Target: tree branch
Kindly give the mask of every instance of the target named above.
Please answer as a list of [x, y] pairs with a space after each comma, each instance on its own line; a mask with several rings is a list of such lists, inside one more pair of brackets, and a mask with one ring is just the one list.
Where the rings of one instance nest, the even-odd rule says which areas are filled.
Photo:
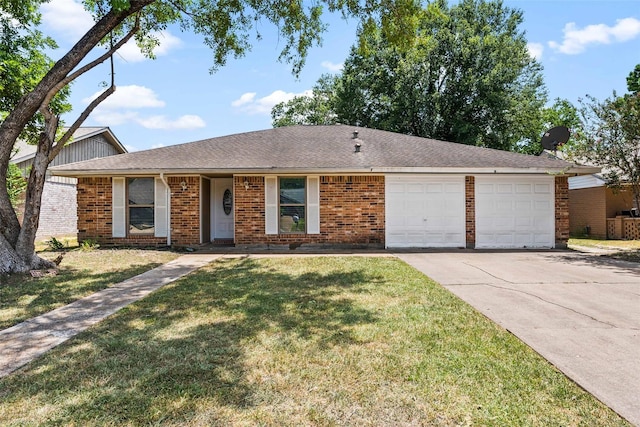
[[64, 87], [79, 77], [83, 74], [101, 64], [108, 59], [113, 58], [113, 54], [131, 39], [139, 30], [139, 15], [137, 15], [134, 27], [120, 40], [116, 44], [112, 44], [110, 48], [106, 53], [70, 74], [63, 79], [48, 92], [46, 97], [43, 102], [43, 105], [48, 105], [53, 97]]
[[33, 90], [24, 95], [13, 109], [0, 124], [0, 167], [5, 168], [8, 164], [10, 153], [14, 143], [28, 122], [39, 109], [41, 105], [47, 105], [44, 100], [48, 95], [52, 87], [56, 86], [58, 82], [72, 72], [100, 41], [128, 17], [137, 13], [147, 6], [159, 0], [128, 0], [129, 7], [122, 10], [111, 10], [98, 21], [63, 57], [59, 59], [49, 71], [40, 81]]
[[73, 134], [82, 124], [94, 109], [109, 96], [115, 92], [115, 85], [111, 85], [111, 86], [90, 103], [71, 126], [68, 129], [55, 145], [49, 154], [49, 163], [57, 156]]

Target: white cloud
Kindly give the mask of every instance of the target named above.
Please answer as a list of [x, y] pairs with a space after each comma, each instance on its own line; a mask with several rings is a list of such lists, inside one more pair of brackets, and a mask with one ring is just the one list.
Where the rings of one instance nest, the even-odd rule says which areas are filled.
[[[206, 126], [205, 120], [196, 115], [184, 115], [172, 120], [164, 115], [157, 115], [145, 117], [135, 110], [147, 108], [160, 108], [165, 106], [165, 102], [158, 98], [157, 94], [152, 90], [143, 86], [130, 85], [118, 87], [114, 93], [97, 107], [91, 114], [92, 119], [97, 122], [114, 126], [129, 123], [134, 123], [148, 129], [172, 130], [201, 128]], [[83, 103], [87, 104], [97, 97], [100, 91], [92, 96], [84, 99]]]
[[281, 90], [277, 90], [268, 95], [259, 99], [255, 99], [257, 93], [251, 92], [243, 94], [240, 98], [232, 102], [232, 106], [240, 109], [240, 111], [253, 115], [256, 114], [262, 114], [269, 115], [273, 107], [280, 102], [286, 102], [297, 96], [309, 96], [313, 93], [310, 89], [301, 93], [295, 93], [285, 92]]
[[138, 113], [134, 111], [116, 111], [108, 109], [102, 108], [100, 106], [95, 109], [91, 114], [91, 118], [96, 122], [102, 124], [112, 126], [120, 125], [131, 122], [135, 122], [138, 118]]
[[527, 46], [528, 51], [530, 56], [535, 59], [540, 60], [542, 57], [544, 49], [543, 45], [539, 43], [528, 43]]
[[[157, 56], [163, 56], [168, 54], [172, 49], [182, 46], [182, 40], [167, 31], [163, 31], [161, 32], [157, 32], [153, 34], [159, 41], [160, 44], [154, 49], [154, 54]], [[136, 44], [134, 39], [132, 39], [117, 51], [116, 57], [119, 57], [126, 62], [141, 62], [147, 59], [141, 52], [140, 49]]]
[[640, 20], [633, 18], [625, 18], [617, 21], [614, 26], [608, 26], [604, 24], [599, 24], [589, 25], [581, 29], [577, 27], [575, 23], [571, 22], [566, 24], [563, 30], [564, 36], [562, 43], [558, 43], [554, 41], [549, 41], [549, 46], [553, 49], [561, 53], [568, 54], [578, 54], [583, 52], [589, 45], [598, 44], [610, 44], [616, 42], [622, 42], [630, 40], [640, 35]]
[[238, 107], [246, 104], [250, 104], [254, 99], [257, 93], [253, 92], [249, 92], [244, 94], [243, 93], [240, 98], [232, 102], [231, 106]]
[[146, 118], [141, 118], [137, 120], [140, 125], [148, 129], [174, 130], [183, 129], [191, 129], [202, 128], [206, 126], [206, 124], [203, 119], [196, 115], [184, 115], [174, 120], [169, 119], [165, 116], [153, 116]]
[[[113, 94], [100, 104], [100, 109], [110, 109], [110, 110], [122, 108], [134, 109], [139, 108], [148, 108], [165, 107], [165, 102], [159, 99], [154, 91], [144, 86], [132, 85], [126, 86], [118, 86]], [[102, 91], [100, 91], [87, 98], [83, 99], [83, 103], [87, 104], [99, 96]]]
[[86, 33], [93, 25], [94, 21], [90, 13], [85, 10], [81, 2], [73, 0], [51, 0], [50, 2], [42, 4], [41, 8], [43, 24], [53, 30], [59, 33], [64, 37], [72, 41], [76, 41], [80, 37]]
[[322, 61], [321, 66], [325, 68], [334, 73], [339, 72], [343, 69], [343, 63], [337, 64], [335, 64], [329, 61]]

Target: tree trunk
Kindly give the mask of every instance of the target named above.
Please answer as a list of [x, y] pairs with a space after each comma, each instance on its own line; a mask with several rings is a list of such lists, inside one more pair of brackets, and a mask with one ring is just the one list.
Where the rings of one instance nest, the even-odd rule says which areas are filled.
[[42, 259], [35, 254], [35, 236], [38, 226], [42, 194], [48, 166], [50, 162], [49, 155], [52, 148], [57, 119], [51, 135], [51, 126], [46, 125], [38, 147], [28, 184], [23, 223], [21, 227], [15, 211], [11, 205], [7, 189], [7, 173], [12, 150], [21, 132], [34, 115], [40, 110], [48, 108], [48, 102], [69, 82], [65, 80], [98, 44], [102, 40], [128, 17], [138, 12], [157, 0], [130, 0], [128, 9], [116, 11], [112, 10], [99, 20], [51, 69], [32, 91], [26, 94], [0, 124], [0, 273], [25, 272], [29, 270], [55, 266], [50, 262]]

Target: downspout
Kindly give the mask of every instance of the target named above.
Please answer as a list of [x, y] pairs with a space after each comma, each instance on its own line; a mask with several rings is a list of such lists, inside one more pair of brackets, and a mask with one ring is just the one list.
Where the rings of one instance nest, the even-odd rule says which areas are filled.
[[164, 185], [167, 191], [167, 216], [166, 214], [167, 220], [167, 246], [171, 247], [171, 191], [169, 186], [164, 176], [164, 172], [160, 172], [160, 178]]

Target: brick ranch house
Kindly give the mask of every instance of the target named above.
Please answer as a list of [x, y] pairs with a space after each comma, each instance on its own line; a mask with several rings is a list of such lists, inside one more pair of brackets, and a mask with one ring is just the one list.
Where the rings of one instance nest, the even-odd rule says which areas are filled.
[[364, 128], [336, 125], [332, 126], [295, 126], [238, 134], [87, 161], [51, 168], [54, 175], [78, 178], [78, 240], [94, 239], [102, 244], [191, 246], [211, 242], [225, 242], [244, 247], [355, 246], [399, 248], [405, 247], [534, 248], [565, 247], [569, 235], [568, 176], [598, 172], [595, 168], [577, 166], [565, 161], [477, 147]]

